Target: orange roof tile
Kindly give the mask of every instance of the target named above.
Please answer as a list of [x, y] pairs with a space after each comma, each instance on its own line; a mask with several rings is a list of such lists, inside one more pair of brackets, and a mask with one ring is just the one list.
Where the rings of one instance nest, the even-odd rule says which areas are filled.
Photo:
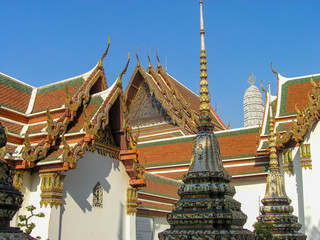
[[[39, 92], [36, 97], [33, 109], [33, 113], [46, 110], [47, 106], [51, 109], [57, 108], [62, 106], [64, 103], [65, 105], [66, 97], [65, 83], [64, 84], [64, 88], [57, 90], [56, 90], [49, 92], [44, 91]], [[72, 96], [76, 90], [80, 87], [80, 82], [79, 84], [72, 86], [69, 87], [70, 95]], [[49, 86], [45, 89], [49, 91], [51, 91], [50, 86]]]

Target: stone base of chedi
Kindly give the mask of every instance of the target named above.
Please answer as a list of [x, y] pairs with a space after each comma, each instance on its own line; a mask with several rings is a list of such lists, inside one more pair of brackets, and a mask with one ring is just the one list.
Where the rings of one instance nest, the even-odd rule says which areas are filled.
[[21, 231], [20, 228], [10, 227], [10, 221], [21, 206], [22, 202], [23, 195], [18, 190], [13, 187], [12, 182], [12, 178], [10, 170], [7, 164], [0, 159], [0, 240], [8, 239], [12, 240], [17, 239], [21, 240], [28, 239], [35, 239]]
[[223, 170], [219, 172], [204, 172], [188, 173], [184, 181], [185, 184], [179, 189], [180, 200], [175, 203], [173, 212], [167, 215], [167, 220], [171, 227], [159, 235], [159, 239], [235, 239], [254, 239], [253, 233], [241, 227], [246, 223], [247, 216], [241, 210], [241, 203], [232, 198], [235, 193], [234, 187], [228, 183], [232, 180], [229, 174]]
[[205, 133], [199, 134], [195, 140], [194, 149], [195, 158], [199, 159], [200, 153], [204, 164], [207, 157], [215, 160], [217, 170], [201, 171], [197, 171], [197, 163], [191, 165], [189, 171], [183, 180], [184, 184], [178, 191], [180, 198], [174, 205], [172, 213], [168, 214], [167, 218], [170, 228], [159, 234], [159, 239], [164, 240], [177, 240], [190, 239], [194, 240], [230, 239], [239, 239], [243, 240], [250, 239], [254, 239], [254, 234], [248, 230], [242, 228], [248, 218], [241, 210], [241, 204], [232, 197], [236, 194], [234, 186], [229, 184], [231, 181], [231, 176], [223, 169], [217, 140], [213, 133]]
[[302, 226], [298, 221], [298, 217], [292, 214], [293, 210], [293, 206], [290, 206], [291, 200], [287, 197], [284, 186], [282, 175], [278, 172], [269, 172], [267, 179], [266, 197], [261, 201], [263, 205], [260, 209], [261, 215], [256, 219], [262, 223], [268, 223], [273, 226], [272, 230], [273, 236], [280, 240], [306, 240], [307, 236], [299, 232]]

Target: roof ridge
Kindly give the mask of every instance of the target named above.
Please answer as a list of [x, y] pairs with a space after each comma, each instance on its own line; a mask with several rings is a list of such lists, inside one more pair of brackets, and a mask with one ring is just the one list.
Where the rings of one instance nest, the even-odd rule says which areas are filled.
[[33, 88], [29, 101], [29, 103], [27, 109], [25, 113], [25, 114], [29, 115], [28, 114], [32, 113], [35, 102], [38, 89], [37, 88]]
[[97, 67], [95, 67], [90, 70], [82, 74], [75, 76], [62, 80], [52, 83], [49, 83], [49, 84], [38, 87], [36, 88], [39, 89], [47, 87], [52, 87], [52, 86], [66, 82], [77, 79], [77, 78], [82, 77], [85, 79], [83, 80], [87, 80], [87, 79], [94, 70]]
[[10, 79], [11, 80], [12, 80], [20, 84], [21, 84], [25, 85], [34, 89], [35, 88], [37, 88], [24, 82], [22, 82], [22, 81], [8, 75], [1, 72], [0, 71], [0, 75], [2, 75]]
[[294, 77], [288, 77], [282, 76], [279, 72], [278, 75], [279, 73], [279, 78], [281, 78], [282, 82], [282, 84], [289, 81], [294, 80], [300, 79], [303, 78], [310, 78], [314, 76], [320, 76], [320, 73], [307, 75], [300, 76]]
[[176, 179], [169, 178], [155, 174], [150, 173], [146, 172], [147, 179], [150, 178], [150, 179], [156, 181], [154, 180], [158, 180], [163, 183], [167, 183], [181, 186], [183, 184], [182, 181], [174, 180]]
[[172, 76], [167, 72], [165, 71], [166, 74], [173, 80], [174, 80], [175, 83], [177, 83], [183, 87], [187, 90], [194, 95], [199, 98], [201, 96], [198, 95], [193, 91], [180, 82]]

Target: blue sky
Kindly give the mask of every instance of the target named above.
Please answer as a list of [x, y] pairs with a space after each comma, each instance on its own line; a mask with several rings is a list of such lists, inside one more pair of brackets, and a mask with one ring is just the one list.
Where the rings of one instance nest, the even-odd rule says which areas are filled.
[[[0, 27], [1, 31], [0, 44], [0, 71], [29, 84], [38, 87], [84, 73], [93, 68], [105, 50], [108, 36], [111, 41], [109, 53], [104, 62], [107, 80], [109, 85], [113, 83], [126, 64], [128, 51], [132, 57], [127, 73], [124, 77], [125, 88], [136, 65], [135, 50], [137, 44], [140, 61], [145, 69], [148, 65], [147, 54], [148, 46], [153, 67], [157, 66], [156, 53], [157, 48], [162, 65], [167, 67], [167, 72], [196, 93], [199, 89], [199, 63], [200, 47], [199, 24], [199, 4], [197, 0], [125, 0], [121, 1], [101, 0], [35, 1], [1, 0], [0, 5]], [[275, 69], [284, 77], [293, 77], [319, 73], [320, 61], [320, 20], [319, 16], [320, 2], [315, 0], [304, 1], [292, 0], [270, 1], [246, 0], [203, 0], [204, 13], [205, 37], [207, 54], [209, 87], [213, 106], [226, 125], [231, 121], [231, 128], [243, 127], [243, 95], [249, 86], [248, 79], [252, 71], [257, 79], [256, 86], [260, 87], [260, 80], [263, 79], [265, 88], [270, 80], [273, 94], [276, 94], [277, 81], [269, 66], [272, 61]]]

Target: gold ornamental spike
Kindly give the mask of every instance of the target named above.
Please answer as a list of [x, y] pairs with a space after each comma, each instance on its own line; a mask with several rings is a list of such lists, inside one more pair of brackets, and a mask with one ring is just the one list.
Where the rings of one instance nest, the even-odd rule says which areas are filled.
[[137, 62], [137, 66], [140, 66], [140, 62], [137, 51], [137, 43], [136, 45], [136, 54]]
[[256, 81], [256, 79], [254, 75], [253, 74], [252, 72], [251, 74], [248, 81], [251, 85], [255, 85], [254, 84]]
[[276, 136], [274, 132], [274, 121], [272, 105], [271, 98], [271, 93], [270, 82], [268, 82], [269, 92], [269, 117], [269, 137], [270, 164], [270, 171], [277, 173], [281, 173], [280, 172], [279, 166], [277, 153], [276, 146]]
[[205, 41], [204, 34], [205, 36], [204, 27], [203, 16], [202, 5], [202, 1], [200, 1], [200, 30], [201, 44], [200, 65], [200, 112], [198, 130], [201, 131], [205, 131], [209, 130], [210, 131], [212, 130], [214, 126], [211, 122], [210, 111], [210, 102], [208, 85], [207, 76], [207, 63], [206, 58]]
[[149, 46], [147, 50], [147, 55], [149, 63], [148, 68], [151, 68], [152, 67], [151, 60], [149, 54]]
[[263, 80], [262, 78], [260, 84], [261, 88], [261, 89], [264, 93], [265, 91], [266, 97], [268, 97], [268, 93], [265, 88], [264, 88], [262, 84]]
[[126, 73], [130, 60], [130, 55], [128, 51], [128, 58], [127, 63], [124, 69], [121, 73], [117, 79], [116, 84], [117, 82], [118, 87], [122, 88], [122, 76]]
[[156, 56], [158, 63], [157, 68], [161, 67], [161, 65], [158, 54], [158, 47], [156, 50]]
[[271, 69], [273, 73], [277, 75], [277, 79], [279, 80], [279, 73], [274, 70], [273, 66], [273, 62], [271, 62]]
[[98, 68], [102, 69], [103, 67], [103, 60], [107, 54], [110, 46], [110, 39], [108, 36], [108, 45], [106, 50], [99, 61], [98, 66]]

